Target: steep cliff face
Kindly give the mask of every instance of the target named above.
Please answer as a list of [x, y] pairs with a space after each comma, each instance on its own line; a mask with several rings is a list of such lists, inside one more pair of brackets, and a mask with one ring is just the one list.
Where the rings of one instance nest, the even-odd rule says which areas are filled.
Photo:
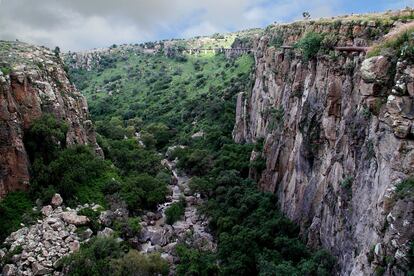
[[33, 121], [45, 113], [50, 113], [60, 120], [65, 120], [68, 126], [67, 144], [88, 144], [94, 146], [97, 152], [101, 154], [101, 150], [96, 142], [95, 134], [92, 123], [88, 118], [88, 110], [86, 100], [69, 81], [61, 61], [54, 53], [47, 49], [18, 42], [0, 42], [0, 180], [0, 198], [9, 192], [19, 189], [27, 189], [29, 182], [29, 160], [23, 142], [24, 133], [30, 126]]
[[[256, 39], [254, 47], [256, 64], [255, 83], [251, 93], [240, 93], [237, 102], [237, 116], [233, 136], [237, 142], [264, 140], [264, 149], [262, 154], [266, 159], [266, 168], [258, 179], [261, 189], [277, 193], [280, 206], [284, 213], [301, 225], [302, 232], [310, 246], [323, 246], [338, 258], [340, 275], [371, 275], [375, 271], [385, 270], [388, 275], [403, 275], [408, 261], [409, 243], [413, 236], [414, 208], [412, 195], [400, 196], [395, 194], [396, 185], [414, 173], [414, 64], [406, 60], [393, 61], [392, 57], [379, 56], [367, 59], [364, 52], [341, 52], [333, 50], [332, 46], [369, 46], [395, 28], [402, 28], [403, 22], [390, 19], [397, 14], [383, 21], [372, 21], [362, 18], [341, 19], [328, 21], [300, 22], [288, 25], [279, 25], [269, 28], [264, 35]], [[292, 45], [309, 32], [327, 34], [317, 57], [306, 61], [296, 50], [273, 47], [273, 43]], [[253, 152], [252, 160], [261, 154]]]

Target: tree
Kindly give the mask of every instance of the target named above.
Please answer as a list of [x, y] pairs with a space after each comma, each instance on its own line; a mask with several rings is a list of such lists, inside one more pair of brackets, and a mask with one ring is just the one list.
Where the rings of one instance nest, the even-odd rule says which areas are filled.
[[304, 19], [305, 20], [309, 20], [311, 16], [309, 12], [306, 11], [302, 13], [302, 15]]
[[60, 52], [61, 52], [59, 47], [57, 45], [53, 51], [56, 57], [59, 58], [60, 56]]
[[167, 223], [172, 225], [173, 224], [177, 221], [184, 215], [186, 203], [184, 198], [181, 198], [180, 201], [176, 202], [173, 203], [165, 212], [167, 220], [166, 221]]
[[153, 253], [148, 255], [144, 255], [135, 250], [131, 250], [121, 258], [112, 261], [111, 264], [113, 272], [113, 275], [118, 276], [130, 275], [133, 276], [140, 276], [163, 275], [168, 275], [169, 271], [169, 266], [167, 261], [161, 258], [160, 254]]
[[147, 174], [133, 174], [124, 178], [124, 180], [121, 189], [121, 195], [127, 204], [130, 211], [138, 211], [145, 208], [155, 208], [158, 203], [162, 202], [165, 198], [167, 192], [167, 188], [166, 184], [158, 179]]

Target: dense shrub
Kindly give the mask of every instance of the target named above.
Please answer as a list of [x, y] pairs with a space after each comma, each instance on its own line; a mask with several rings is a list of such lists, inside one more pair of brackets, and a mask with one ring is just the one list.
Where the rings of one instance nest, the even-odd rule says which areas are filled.
[[299, 49], [301, 52], [305, 61], [315, 58], [320, 49], [322, 40], [323, 40], [323, 36], [321, 34], [313, 32], [308, 32], [295, 44], [295, 48]]
[[216, 257], [213, 252], [197, 250], [199, 249], [190, 248], [184, 244], [179, 244], [176, 248], [176, 252], [180, 259], [180, 262], [177, 266], [176, 271], [177, 275], [192, 275], [207, 276], [218, 275], [219, 270]]
[[397, 197], [402, 198], [412, 196], [414, 196], [414, 176], [412, 176], [407, 178], [397, 185], [395, 190]]
[[116, 172], [111, 168], [109, 163], [96, 156], [91, 149], [85, 146], [74, 146], [63, 150], [58, 153], [56, 159], [47, 164], [43, 163], [42, 159], [36, 159], [32, 166], [31, 192], [33, 196], [42, 198], [44, 201], [49, 200], [52, 195], [56, 192], [60, 193], [69, 204], [95, 202], [104, 203], [102, 190], [105, 184], [116, 176]]
[[173, 224], [177, 221], [183, 216], [185, 211], [186, 203], [184, 198], [183, 197], [180, 201], [172, 203], [168, 209], [166, 209], [165, 213], [166, 217], [166, 221], [167, 223], [172, 225]]
[[377, 56], [381, 54], [387, 54], [390, 56], [402, 57], [403, 59], [414, 61], [414, 28], [410, 27], [412, 28], [405, 29], [389, 37], [380, 43], [371, 48], [369, 52], [367, 53], [367, 57]]
[[140, 173], [144, 172], [154, 176], [161, 168], [161, 163], [160, 165], [161, 158], [155, 151], [146, 149], [140, 146], [135, 139], [130, 139], [126, 140], [116, 140], [108, 141], [110, 148], [108, 156], [113, 162], [125, 175], [136, 172]]
[[163, 182], [156, 178], [147, 174], [134, 174], [128, 176], [124, 178], [124, 182], [121, 189], [121, 196], [127, 204], [130, 211], [138, 211], [144, 208], [155, 208], [157, 204], [163, 202], [167, 193], [167, 183]]
[[15, 231], [19, 228], [20, 224], [23, 220], [24, 213], [31, 215], [32, 214], [31, 209], [33, 203], [28, 194], [24, 192], [10, 192], [5, 198], [0, 201], [0, 241], [3, 241], [11, 232]]
[[31, 161], [42, 158], [46, 164], [53, 160], [56, 156], [57, 152], [58, 151], [66, 146], [66, 134], [69, 127], [63, 122], [59, 122], [53, 115], [49, 114], [44, 114], [39, 118], [34, 121], [31, 126], [26, 132], [24, 136], [24, 140], [25, 146]]
[[144, 255], [135, 250], [131, 250], [121, 258], [112, 261], [111, 265], [113, 273], [112, 275], [121, 276], [141, 276], [164, 275], [168, 275], [169, 271], [169, 266], [167, 261], [161, 258], [159, 254], [152, 253], [148, 255]]
[[203, 175], [207, 173], [212, 167], [212, 157], [207, 150], [195, 149], [193, 150], [188, 148], [180, 149], [182, 148], [177, 148], [174, 153], [174, 156], [178, 158], [179, 161], [177, 165], [180, 169], [184, 170], [193, 175]]
[[112, 238], [92, 238], [88, 243], [82, 244], [79, 251], [61, 259], [61, 265], [66, 275], [88, 276], [95, 275], [112, 275], [111, 273], [112, 269], [111, 262], [114, 259], [120, 258], [124, 253], [119, 242]]
[[167, 145], [172, 136], [171, 134], [172, 134], [170, 130], [165, 124], [161, 123], [152, 123], [145, 127], [145, 131], [146, 131], [151, 134], [152, 134], [155, 140], [155, 145], [157, 149], [160, 149]]

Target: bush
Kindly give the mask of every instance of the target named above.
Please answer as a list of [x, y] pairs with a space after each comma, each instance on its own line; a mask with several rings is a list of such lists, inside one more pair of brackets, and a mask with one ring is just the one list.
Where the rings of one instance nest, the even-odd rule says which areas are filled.
[[207, 251], [203, 251], [195, 249], [189, 247], [184, 244], [178, 244], [176, 247], [176, 252], [179, 257], [180, 261], [176, 268], [177, 275], [196, 275], [203, 276], [218, 275], [219, 269], [217, 263], [217, 258], [215, 254], [211, 252]]
[[166, 218], [166, 222], [171, 225], [175, 223], [177, 221], [183, 216], [185, 211], [186, 203], [184, 198], [181, 198], [180, 201], [172, 203], [168, 209], [167, 208], [165, 212]]
[[302, 52], [303, 58], [306, 61], [315, 58], [320, 49], [322, 40], [323, 40], [323, 36], [320, 34], [313, 32], [308, 32], [295, 44], [295, 48], [299, 49]]
[[135, 139], [127, 139], [129, 140], [109, 141], [110, 149], [109, 154], [108, 152], [109, 157], [117, 167], [121, 170], [124, 175], [127, 175], [133, 173], [142, 173], [144, 172], [154, 176], [161, 168], [161, 158], [155, 151], [146, 149], [140, 146]]
[[66, 275], [76, 275], [80, 276], [83, 275], [87, 276], [94, 275], [110, 275], [112, 259], [119, 258], [123, 255], [123, 251], [119, 242], [118, 242], [113, 238], [100, 238], [96, 237], [91, 239], [88, 243], [82, 244], [79, 251], [65, 257], [60, 261], [60, 265], [63, 269]]
[[26, 132], [24, 136], [24, 143], [30, 159], [33, 162], [37, 158], [42, 158], [45, 163], [47, 164], [53, 160], [56, 156], [57, 152], [61, 149], [65, 147], [66, 143], [66, 135], [68, 128], [66, 123], [58, 121], [53, 115], [49, 114], [44, 114], [39, 118], [34, 121], [30, 127]]
[[166, 184], [158, 179], [147, 174], [134, 174], [124, 178], [121, 190], [121, 196], [127, 204], [129, 210], [135, 212], [140, 210], [143, 208], [154, 208], [160, 203], [164, 201], [167, 193], [167, 188]]
[[387, 39], [371, 48], [369, 52], [367, 53], [367, 57], [371, 57], [380, 55], [387, 51], [392, 51], [388, 54], [393, 55], [401, 57], [405, 59], [412, 60], [414, 59], [414, 49], [413, 51], [414, 43], [414, 28], [410, 27], [412, 28], [404, 29], [400, 32], [388, 38]]
[[88, 225], [94, 233], [96, 233], [101, 229], [101, 225], [99, 222], [100, 211], [94, 211], [93, 209], [89, 208], [82, 208], [78, 213], [78, 215], [83, 215], [88, 217], [89, 218], [89, 222]]
[[137, 236], [140, 234], [141, 230], [140, 218], [138, 217], [130, 217], [126, 219], [116, 220], [114, 223], [114, 229], [119, 232], [120, 236], [124, 238], [132, 238]]
[[13, 70], [9, 67], [3, 67], [1, 69], [0, 67], [0, 71], [4, 74], [2, 75], [9, 75], [12, 71]]
[[269, 43], [270, 46], [275, 46], [273, 47], [278, 48], [283, 45], [284, 40], [283, 37], [282, 33], [279, 33], [275, 34], [272, 38]]
[[192, 150], [187, 148], [181, 149], [183, 148], [178, 148], [174, 151], [173, 155], [178, 158], [178, 162], [177, 167], [188, 172], [189, 174], [196, 175], [203, 175], [207, 173], [212, 166], [212, 157], [207, 150], [203, 150], [197, 149]]
[[213, 191], [214, 184], [211, 182], [205, 177], [195, 177], [191, 178], [189, 185], [190, 188], [193, 193], [199, 193], [204, 196], [206, 196], [211, 195], [212, 189]]
[[130, 276], [139, 276], [162, 275], [168, 275], [169, 271], [169, 266], [167, 261], [161, 258], [159, 254], [154, 254], [144, 255], [135, 250], [131, 250], [121, 258], [112, 261], [111, 264], [113, 272], [112, 276], [113, 275], [120, 276], [132, 275]]
[[404, 180], [397, 185], [396, 188], [395, 192], [398, 198], [400, 198], [409, 197], [414, 195], [414, 176], [410, 176], [412, 177], [409, 177]]
[[155, 145], [157, 149], [160, 149], [164, 147], [169, 141], [171, 137], [171, 132], [167, 126], [165, 124], [161, 123], [153, 123], [148, 125], [145, 129], [148, 133], [152, 134], [155, 139]]
[[70, 206], [79, 203], [96, 202], [104, 205], [103, 188], [106, 183], [116, 175], [116, 172], [111, 168], [109, 163], [96, 156], [91, 149], [85, 146], [73, 146], [58, 153], [57, 158], [48, 164], [42, 163], [42, 159], [37, 159], [32, 166], [32, 170], [31, 193], [36, 197], [40, 197], [45, 200], [49, 200], [51, 192], [57, 192], [61, 194], [63, 198], [67, 201]]
[[19, 228], [22, 221], [23, 214], [27, 213], [31, 215], [31, 208], [33, 203], [27, 193], [19, 191], [17, 192], [12, 192], [8, 193], [6, 197], [0, 201], [0, 241], [3, 241], [11, 232], [15, 231]]

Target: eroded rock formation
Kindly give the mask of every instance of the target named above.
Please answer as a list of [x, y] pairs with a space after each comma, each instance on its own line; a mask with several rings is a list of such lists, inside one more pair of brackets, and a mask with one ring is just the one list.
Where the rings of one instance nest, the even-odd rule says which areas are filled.
[[[334, 20], [323, 22], [301, 22], [288, 25], [276, 25], [255, 41], [254, 46], [256, 64], [255, 83], [251, 93], [240, 93], [237, 100], [237, 116], [233, 136], [237, 142], [254, 142], [264, 138], [264, 155], [267, 161], [266, 168], [258, 178], [260, 188], [278, 194], [280, 207], [287, 216], [301, 225], [303, 235], [311, 247], [323, 246], [338, 258], [340, 275], [372, 275], [376, 269], [384, 269], [388, 275], [404, 275], [402, 268], [406, 266], [409, 243], [413, 236], [414, 210], [413, 199], [395, 196], [395, 186], [414, 173], [414, 107], [413, 102], [414, 64], [405, 60], [393, 61], [393, 57], [380, 56], [367, 59], [364, 52], [334, 52], [332, 46], [369, 46], [391, 29], [404, 23], [398, 22], [384, 24], [361, 20]], [[305, 62], [295, 49], [282, 49], [271, 45], [277, 35], [284, 45], [291, 45], [310, 31], [328, 34], [331, 38], [331, 50], [321, 50], [316, 58]]]
[[23, 139], [24, 133], [30, 126], [33, 121], [45, 113], [50, 113], [60, 120], [65, 120], [68, 126], [67, 144], [85, 144], [92, 145], [100, 155], [101, 150], [96, 142], [95, 134], [92, 123], [89, 119], [87, 103], [85, 99], [69, 81], [62, 62], [53, 52], [46, 48], [34, 46], [18, 42], [0, 42], [0, 91], [0, 198], [9, 192], [19, 189], [26, 189], [29, 184], [29, 159], [24, 146]]

